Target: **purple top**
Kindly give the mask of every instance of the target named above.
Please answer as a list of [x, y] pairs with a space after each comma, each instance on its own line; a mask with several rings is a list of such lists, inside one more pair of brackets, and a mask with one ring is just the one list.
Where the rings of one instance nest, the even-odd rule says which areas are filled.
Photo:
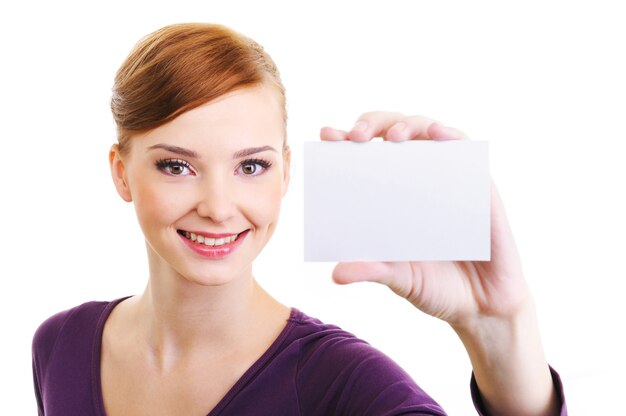
[[[336, 415], [340, 414], [369, 415], [446, 415], [440, 406], [432, 399], [392, 360], [365, 342], [333, 325], [324, 324], [292, 307], [291, 315], [284, 329], [266, 352], [251, 366], [212, 410], [207, 409], [208, 415]], [[87, 415], [105, 416], [100, 379], [100, 358], [102, 335], [105, 322], [114, 307], [125, 298], [109, 302], [89, 302], [50, 317], [36, 331], [33, 341], [33, 368], [36, 398], [40, 415], [54, 416]], [[476, 384], [472, 378], [471, 391], [479, 414], [483, 414], [481, 401]], [[553, 372], [555, 384], [562, 400], [562, 389], [558, 376]], [[567, 414], [564, 403], [561, 415]]]

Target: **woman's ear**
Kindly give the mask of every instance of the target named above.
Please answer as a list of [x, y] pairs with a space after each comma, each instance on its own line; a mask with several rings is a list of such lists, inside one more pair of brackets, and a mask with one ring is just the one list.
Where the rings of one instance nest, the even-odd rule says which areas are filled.
[[290, 172], [291, 152], [289, 146], [285, 145], [283, 149], [283, 185], [282, 196], [284, 197], [288, 189], [290, 181]]
[[127, 180], [124, 162], [120, 153], [118, 144], [113, 144], [109, 153], [109, 160], [112, 178], [115, 186], [118, 193], [124, 201], [129, 202], [133, 200]]

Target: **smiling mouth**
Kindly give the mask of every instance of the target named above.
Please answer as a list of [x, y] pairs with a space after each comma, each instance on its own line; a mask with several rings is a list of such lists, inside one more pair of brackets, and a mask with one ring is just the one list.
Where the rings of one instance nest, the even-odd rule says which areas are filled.
[[211, 238], [207, 237], [183, 230], [177, 230], [178, 234], [184, 237], [193, 242], [201, 244], [212, 247], [217, 247], [225, 245], [233, 242], [237, 240], [242, 233], [232, 235], [218, 238]]

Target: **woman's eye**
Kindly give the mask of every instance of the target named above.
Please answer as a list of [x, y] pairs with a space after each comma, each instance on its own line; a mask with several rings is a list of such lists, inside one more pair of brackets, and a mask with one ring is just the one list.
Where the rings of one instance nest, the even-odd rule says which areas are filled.
[[245, 161], [240, 164], [239, 170], [243, 175], [250, 176], [256, 176], [261, 174], [271, 166], [270, 162], [264, 160], [260, 160], [254, 159], [256, 160], [251, 160]]
[[159, 160], [156, 164], [157, 168], [162, 171], [172, 176], [181, 176], [188, 175], [192, 173], [190, 165], [186, 162], [182, 160], [178, 159], [166, 159], [164, 160]]
[[169, 166], [167, 170], [172, 174], [175, 175], [179, 175], [183, 174], [186, 168], [184, 166], [176, 164], [172, 164], [174, 165]]
[[257, 165], [255, 164], [244, 164], [246, 165], [242, 165], [242, 172], [247, 175], [254, 175], [257, 171]]

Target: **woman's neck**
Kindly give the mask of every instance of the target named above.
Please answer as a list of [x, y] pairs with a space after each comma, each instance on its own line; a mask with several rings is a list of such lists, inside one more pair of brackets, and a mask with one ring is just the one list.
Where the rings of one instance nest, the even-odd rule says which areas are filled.
[[143, 294], [137, 297], [129, 306], [137, 333], [162, 367], [169, 367], [181, 357], [187, 357], [197, 353], [219, 356], [223, 352], [238, 348], [254, 348], [253, 344], [246, 347], [253, 339], [265, 345], [276, 337], [286, 322], [290, 312], [288, 308], [278, 302], [260, 287], [253, 277], [251, 267], [235, 279], [218, 286], [203, 286], [188, 280], [168, 267], [151, 268], [151, 274], [149, 282]]

